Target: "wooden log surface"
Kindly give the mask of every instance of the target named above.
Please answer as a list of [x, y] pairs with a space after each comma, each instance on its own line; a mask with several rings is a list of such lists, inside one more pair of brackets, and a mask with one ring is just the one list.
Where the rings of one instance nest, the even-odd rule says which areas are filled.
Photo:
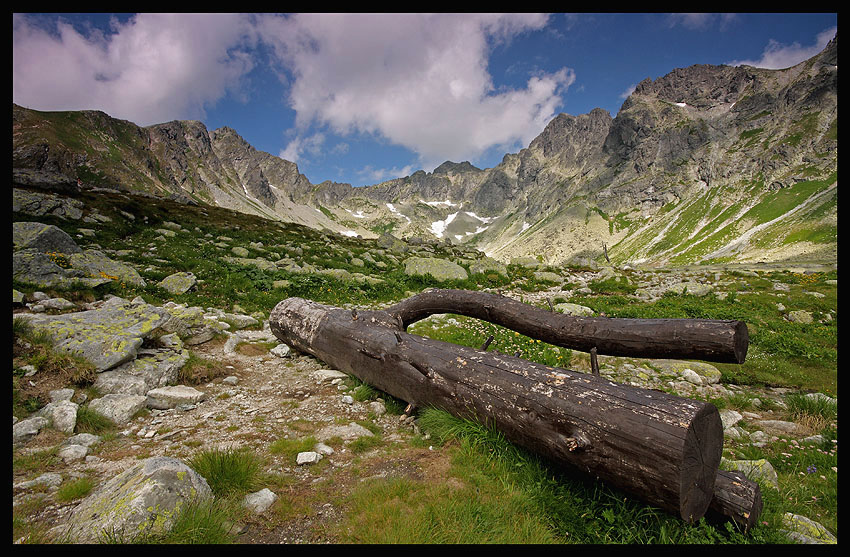
[[[435, 406], [458, 416], [475, 417], [499, 429], [508, 439], [543, 456], [581, 470], [692, 523], [704, 515], [713, 497], [723, 440], [719, 413], [713, 405], [652, 390], [624, 386], [600, 377], [538, 364], [492, 351], [487, 352], [408, 334], [403, 330], [412, 313], [397, 310], [353, 311], [327, 306], [299, 298], [291, 298], [278, 303], [269, 319], [272, 331], [282, 341], [417, 407]], [[458, 313], [454, 307], [442, 311]]]
[[400, 320], [405, 330], [411, 324], [433, 314], [452, 313], [482, 319], [505, 327], [525, 335], [554, 345], [587, 352], [595, 347], [598, 354], [616, 356], [632, 356], [648, 358], [672, 358], [695, 359], [726, 363], [744, 363], [748, 346], [748, 330], [745, 322], [730, 320], [683, 319], [643, 319], [570, 316], [541, 309], [497, 294], [461, 290], [435, 289], [411, 297], [387, 308], [386, 312]]
[[740, 472], [719, 470], [715, 481], [714, 496], [710, 504], [706, 517], [715, 520], [725, 520], [730, 519], [747, 531], [755, 525], [761, 513], [763, 506], [759, 485]]

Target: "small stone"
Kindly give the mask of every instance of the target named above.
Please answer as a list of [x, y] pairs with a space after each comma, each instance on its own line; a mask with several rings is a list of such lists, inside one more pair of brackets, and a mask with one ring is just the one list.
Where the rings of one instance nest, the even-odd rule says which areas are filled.
[[314, 451], [322, 455], [327, 456], [331, 455], [335, 452], [333, 448], [325, 444], [320, 442], [314, 446]]
[[318, 463], [322, 459], [322, 455], [320, 453], [313, 451], [307, 451], [298, 453], [296, 460], [297, 465], [313, 464]]
[[345, 405], [346, 404], [350, 405], [354, 403], [354, 399], [350, 395], [346, 395], [342, 397], [342, 401]]
[[83, 459], [86, 455], [88, 451], [87, 447], [80, 445], [68, 445], [58, 451], [57, 455], [66, 462]]
[[267, 488], [265, 488], [260, 491], [253, 493], [247, 494], [243, 499], [242, 505], [255, 513], [259, 514], [265, 512], [279, 498], [276, 494]]
[[703, 382], [700, 376], [694, 371], [690, 369], [685, 369], [682, 373], [682, 378], [692, 384], [697, 385], [702, 385]]
[[235, 376], [228, 376], [222, 380], [222, 382], [228, 385], [235, 385], [238, 383], [239, 379]]
[[283, 343], [276, 346], [270, 350], [270, 353], [275, 356], [281, 358], [285, 358], [291, 355], [291, 350], [289, 346]]

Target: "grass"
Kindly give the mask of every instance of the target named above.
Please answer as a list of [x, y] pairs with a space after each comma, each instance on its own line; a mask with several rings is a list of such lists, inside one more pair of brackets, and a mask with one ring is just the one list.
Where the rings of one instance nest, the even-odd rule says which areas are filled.
[[[432, 443], [451, 458], [451, 467], [438, 482], [410, 479], [371, 479], [360, 484], [346, 500], [347, 512], [335, 539], [345, 542], [480, 543], [782, 543], [786, 539], [778, 532], [781, 514], [787, 510], [812, 517], [834, 531], [837, 525], [837, 408], [794, 394], [786, 399], [788, 418], [805, 423], [826, 437], [823, 443], [804, 446], [785, 439], [760, 447], [729, 443], [726, 456], [767, 458], [778, 471], [780, 490], [764, 488], [765, 511], [759, 526], [747, 535], [722, 525], [703, 523], [691, 526], [602, 484], [572, 475], [522, 450], [480, 424], [425, 410], [419, 416], [419, 426], [431, 436], [430, 442], [417, 437], [414, 446], [424, 450]], [[78, 286], [48, 291], [72, 300], [91, 301], [112, 293], [129, 299], [139, 295], [155, 305], [170, 300], [191, 306], [231, 309], [236, 303], [247, 313], [267, 313], [281, 299], [296, 295], [331, 305], [381, 306], [432, 286], [471, 289], [514, 287], [527, 294], [551, 287], [520, 265], [508, 265], [508, 276], [490, 273], [444, 284], [403, 273], [403, 254], [377, 250], [366, 243], [208, 207], [199, 208], [156, 201], [144, 202], [107, 193], [84, 201], [114, 219], [99, 227], [97, 242], [108, 249], [128, 251], [119, 258], [138, 267], [149, 286], [109, 284], [92, 289]], [[826, 282], [838, 273], [762, 273], [757, 277], [723, 272], [728, 298], [669, 295], [648, 304], [633, 296], [641, 280], [637, 273], [625, 273], [630, 281], [591, 281], [591, 294], [571, 296], [569, 300], [611, 317], [741, 319], [749, 325], [751, 347], [744, 365], [717, 364], [725, 383], [759, 387], [785, 387], [837, 395], [837, 286]], [[240, 514], [231, 502], [240, 494], [260, 487], [269, 479], [258, 470], [263, 458], [246, 450], [199, 452], [190, 464], [214, 486], [218, 502], [192, 504], [170, 534], [141, 540], [150, 543], [226, 543], [233, 539], [226, 524]], [[409, 332], [478, 349], [491, 334], [495, 337], [489, 348], [550, 366], [567, 367], [584, 362], [581, 355], [476, 319], [450, 315], [414, 323]], [[33, 364], [40, 377], [76, 378], [80, 386], [90, 384], [92, 375], [84, 363], [53, 352], [47, 335], [14, 318], [13, 413], [22, 419], [46, 403], [45, 394], [29, 391], [21, 367]], [[302, 265], [367, 274], [384, 282], [374, 284], [322, 274], [225, 262], [232, 246], [248, 244], [262, 241], [249, 255], [271, 261], [288, 258]], [[278, 439], [266, 448], [294, 464], [297, 453], [314, 448], [313, 423], [292, 424], [291, 428], [304, 438]], [[181, 371], [180, 383], [203, 384], [228, 373], [222, 363], [190, 353], [190, 360]], [[14, 473], [37, 474], [62, 464], [53, 449], [25, 455], [14, 451]], [[390, 414], [400, 414], [407, 404], [356, 379], [348, 386], [355, 401], [366, 402], [382, 398]], [[190, 270], [204, 282], [186, 294], [172, 297], [155, 284], [173, 272]], [[776, 193], [771, 199], [786, 208], [832, 182], [807, 182]], [[81, 404], [76, 429], [104, 435], [116, 428]], [[38, 542], [44, 533], [25, 524], [28, 509], [14, 509], [14, 535]], [[347, 445], [358, 458], [376, 447], [393, 448], [377, 434]], [[780, 301], [790, 310], [810, 310], [816, 321], [810, 324], [789, 323], [775, 305]], [[670, 229], [681, 237], [690, 234], [703, 209], [688, 206], [681, 225]], [[718, 406], [753, 411], [752, 396], [742, 393], [718, 401]], [[167, 221], [181, 222], [184, 231], [162, 244], [153, 231]], [[718, 224], [729, 213], [714, 206], [705, 236], [726, 234]], [[74, 502], [87, 489], [84, 480], [64, 485], [62, 497]], [[289, 501], [278, 510], [289, 520], [306, 509]], [[458, 258], [452, 247], [434, 246], [435, 257]], [[760, 221], [773, 215], [772, 208], [762, 204], [751, 214]], [[43, 221], [73, 231], [65, 221], [48, 215]], [[587, 268], [553, 268], [566, 278]], [[31, 295], [36, 287], [13, 282], [14, 287]], [[136, 215], [134, 222], [117, 215], [117, 209]], [[789, 291], [773, 291], [775, 281], [789, 285]], [[353, 256], [367, 261], [363, 267], [350, 264]], [[327, 442], [341, 447], [341, 440]]]
[[189, 459], [187, 463], [191, 468], [206, 479], [214, 495], [219, 496], [240, 495], [248, 492], [257, 487], [261, 464], [261, 458], [252, 451], [245, 449], [234, 449], [222, 450], [214, 449], [200, 452]]
[[710, 524], [705, 521], [690, 526], [664, 512], [642, 504], [600, 483], [576, 477], [556, 468], [506, 441], [500, 433], [472, 420], [461, 420], [436, 409], [423, 409], [419, 419], [420, 426], [451, 455], [451, 470], [437, 484], [406, 479], [372, 480], [358, 487], [347, 500], [352, 509], [338, 529], [343, 542], [360, 543], [616, 543], [716, 544], [721, 543], [782, 543], [784, 539], [777, 527], [760, 525], [746, 535], [731, 525]]
[[82, 498], [88, 495], [94, 487], [94, 481], [90, 478], [86, 477], [82, 477], [64, 484], [60, 486], [56, 494], [56, 499], [61, 502], [67, 502]]

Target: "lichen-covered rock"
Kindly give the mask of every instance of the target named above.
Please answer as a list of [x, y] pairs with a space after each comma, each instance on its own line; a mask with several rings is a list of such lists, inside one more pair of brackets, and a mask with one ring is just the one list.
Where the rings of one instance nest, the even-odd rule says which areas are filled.
[[806, 517], [792, 513], [787, 512], [783, 515], [782, 522], [787, 529], [788, 537], [797, 542], [807, 544], [837, 544], [837, 538], [821, 524]]
[[98, 250], [87, 250], [81, 253], [74, 254], [69, 257], [69, 261], [72, 268], [82, 271], [92, 278], [106, 278], [143, 287], [146, 285], [145, 281], [134, 268], [125, 263], [113, 260], [108, 257]]
[[438, 258], [416, 257], [410, 257], [404, 261], [405, 269], [405, 273], [409, 276], [425, 276], [430, 275], [435, 279], [439, 281], [452, 280], [465, 280], [468, 276], [466, 270], [462, 267], [450, 261]]
[[205, 500], [212, 497], [211, 489], [205, 479], [179, 460], [167, 457], [153, 457], [143, 461], [110, 480], [81, 502], [71, 514], [67, 524], [55, 527], [49, 532], [54, 536], [69, 539], [78, 543], [95, 543], [108, 537], [130, 543], [139, 536], [167, 532], [179, 512], [193, 501]]
[[78, 220], [82, 217], [83, 203], [75, 199], [62, 197], [49, 193], [36, 192], [17, 188], [13, 188], [12, 203], [12, 211], [37, 216], [50, 215]]
[[35, 222], [15, 222], [12, 226], [12, 232], [13, 246], [15, 250], [26, 249], [35, 249], [43, 253], [59, 253], [68, 255], [82, 252], [82, 250], [68, 234], [58, 227]]
[[778, 489], [778, 477], [776, 471], [767, 459], [747, 460], [728, 460], [724, 458], [721, 461], [721, 468], [730, 471], [739, 471], [746, 475], [749, 479], [760, 483], [764, 483]]
[[52, 338], [55, 350], [67, 353], [76, 353], [92, 363], [98, 372], [107, 370], [135, 358], [138, 349], [150, 334], [169, 319], [168, 313], [161, 309], [148, 304], [134, 304], [118, 299], [97, 309], [52, 316], [40, 314], [21, 314], [34, 328], [46, 331]]
[[94, 385], [103, 394], [131, 394], [144, 395], [152, 389], [173, 384], [177, 382], [180, 370], [189, 358], [189, 352], [185, 350], [146, 350], [144, 354], [111, 370], [100, 373]]
[[568, 303], [560, 303], [555, 305], [554, 304], [554, 309], [559, 312], [569, 315], [576, 316], [592, 316], [596, 313], [592, 309], [578, 304]]
[[177, 272], [167, 277], [160, 282], [159, 286], [174, 295], [182, 294], [188, 291], [195, 286], [197, 280], [194, 274], [190, 272]]

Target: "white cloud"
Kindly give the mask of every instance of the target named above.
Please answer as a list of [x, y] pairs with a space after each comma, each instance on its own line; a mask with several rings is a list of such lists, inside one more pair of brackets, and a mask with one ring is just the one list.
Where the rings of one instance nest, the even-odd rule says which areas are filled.
[[624, 99], [628, 98], [634, 91], [636, 88], [636, 84], [631, 84], [628, 88], [619, 95], [619, 98]]
[[369, 164], [357, 171], [357, 175], [371, 183], [377, 183], [396, 178], [405, 176], [409, 176], [414, 169], [414, 165], [407, 165], [403, 167], [383, 168], [376, 168], [370, 165]]
[[322, 133], [318, 132], [305, 137], [297, 136], [279, 153], [279, 157], [292, 162], [296, 162], [303, 161], [303, 155], [306, 154], [315, 157], [321, 155], [326, 136]]
[[557, 72], [532, 76], [521, 88], [497, 90], [487, 70], [489, 52], [495, 43], [508, 42], [519, 33], [542, 29], [547, 16], [532, 14], [299, 14], [290, 17], [266, 16], [257, 19], [261, 38], [272, 46], [276, 56], [291, 74], [290, 105], [295, 111], [298, 134], [306, 134], [311, 125], [324, 126], [341, 135], [360, 133], [375, 136], [416, 151], [423, 167], [435, 166], [445, 160], [471, 160], [491, 147], [530, 142], [556, 114], [563, 92], [575, 79], [573, 72], [565, 67]]
[[27, 107], [42, 110], [68, 110], [97, 109], [144, 126], [175, 119], [203, 118], [204, 108], [230, 93], [240, 97], [240, 79], [252, 69], [253, 63], [245, 47], [252, 45], [254, 38], [248, 19], [239, 15], [217, 14], [160, 14], [145, 13], [136, 15], [125, 23], [113, 22], [112, 34], [92, 31], [82, 34], [66, 21], [59, 20], [53, 34], [38, 26], [25, 15], [13, 16], [13, 101]]
[[762, 57], [757, 60], [738, 60], [726, 63], [733, 66], [748, 65], [768, 69], [783, 69], [791, 67], [816, 55], [822, 51], [830, 40], [836, 36], [837, 28], [833, 27], [818, 34], [814, 44], [809, 46], [803, 46], [796, 42], [789, 45], [784, 45], [771, 39], [763, 52]]
[[718, 22], [718, 26], [721, 32], [739, 20], [738, 14], [730, 13], [672, 13], [667, 16], [668, 26], [672, 28], [680, 25], [691, 30], [705, 30], [714, 26], [715, 22]]

